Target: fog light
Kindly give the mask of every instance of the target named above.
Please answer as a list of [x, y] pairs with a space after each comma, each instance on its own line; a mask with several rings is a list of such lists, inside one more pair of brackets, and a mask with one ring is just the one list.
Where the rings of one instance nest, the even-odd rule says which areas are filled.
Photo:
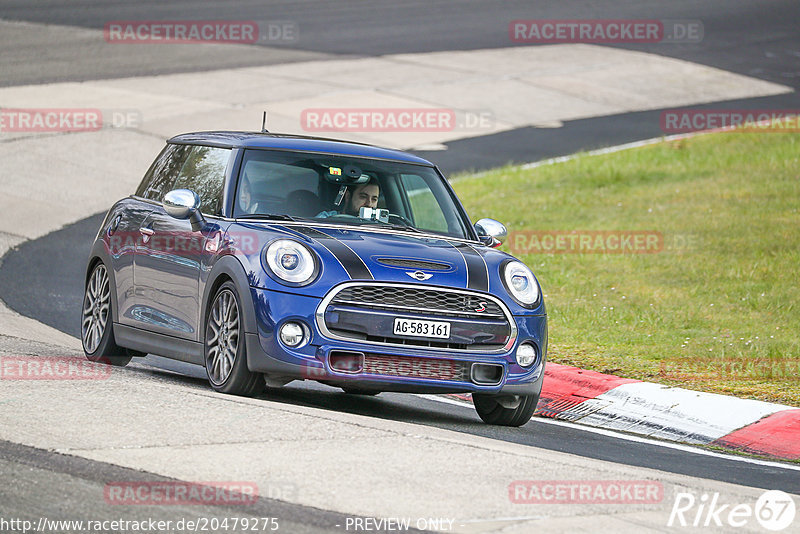
[[306, 330], [299, 324], [295, 322], [287, 322], [280, 328], [279, 337], [284, 344], [290, 347], [296, 347], [300, 345], [305, 341], [306, 335]]
[[516, 359], [520, 366], [524, 367], [528, 367], [532, 365], [535, 361], [537, 357], [537, 353], [536, 349], [532, 344], [528, 343], [523, 343], [518, 347], [516, 354]]

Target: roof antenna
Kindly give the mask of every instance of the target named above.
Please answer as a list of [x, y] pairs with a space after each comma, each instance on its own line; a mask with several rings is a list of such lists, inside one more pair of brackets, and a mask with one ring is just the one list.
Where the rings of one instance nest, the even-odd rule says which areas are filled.
[[263, 113], [262, 123], [262, 127], [261, 132], [264, 133], [269, 133], [266, 127], [267, 112], [265, 110]]

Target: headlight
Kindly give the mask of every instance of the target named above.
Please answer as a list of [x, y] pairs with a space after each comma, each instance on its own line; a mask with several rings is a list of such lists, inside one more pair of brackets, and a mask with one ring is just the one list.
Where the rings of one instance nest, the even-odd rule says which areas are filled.
[[539, 292], [538, 285], [532, 272], [522, 263], [518, 261], [510, 261], [504, 265], [502, 276], [505, 286], [510, 295], [517, 301], [524, 306], [529, 307], [539, 300]]
[[285, 239], [280, 239], [271, 243], [267, 248], [264, 254], [268, 268], [281, 280], [292, 285], [304, 285], [312, 281], [317, 273], [317, 266], [314, 255], [307, 247], [296, 241]]

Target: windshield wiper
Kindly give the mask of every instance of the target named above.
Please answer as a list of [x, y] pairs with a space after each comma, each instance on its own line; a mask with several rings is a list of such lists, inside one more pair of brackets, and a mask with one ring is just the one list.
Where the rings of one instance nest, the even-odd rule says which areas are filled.
[[395, 230], [409, 230], [416, 233], [425, 233], [415, 227], [406, 225], [387, 223], [383, 223], [389, 228]]
[[298, 220], [291, 216], [284, 214], [244, 214], [236, 217], [238, 219], [256, 219], [279, 220], [284, 220], [293, 221]]

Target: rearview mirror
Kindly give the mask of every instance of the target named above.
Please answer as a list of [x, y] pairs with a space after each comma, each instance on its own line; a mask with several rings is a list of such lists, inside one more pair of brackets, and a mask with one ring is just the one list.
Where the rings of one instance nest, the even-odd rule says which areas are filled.
[[187, 218], [191, 222], [193, 231], [198, 231], [204, 225], [205, 221], [199, 209], [201, 204], [201, 199], [194, 191], [187, 189], [177, 189], [167, 192], [163, 199], [163, 205], [165, 210], [171, 217], [182, 220]]
[[362, 173], [361, 169], [353, 165], [347, 165], [342, 167], [328, 166], [324, 175], [325, 179], [329, 182], [336, 184], [349, 185], [355, 185], [367, 183], [370, 179], [369, 175]]
[[474, 226], [480, 240], [486, 245], [494, 248], [500, 245], [506, 240], [508, 233], [506, 227], [501, 223], [493, 219], [488, 218], [484, 218], [475, 223]]

